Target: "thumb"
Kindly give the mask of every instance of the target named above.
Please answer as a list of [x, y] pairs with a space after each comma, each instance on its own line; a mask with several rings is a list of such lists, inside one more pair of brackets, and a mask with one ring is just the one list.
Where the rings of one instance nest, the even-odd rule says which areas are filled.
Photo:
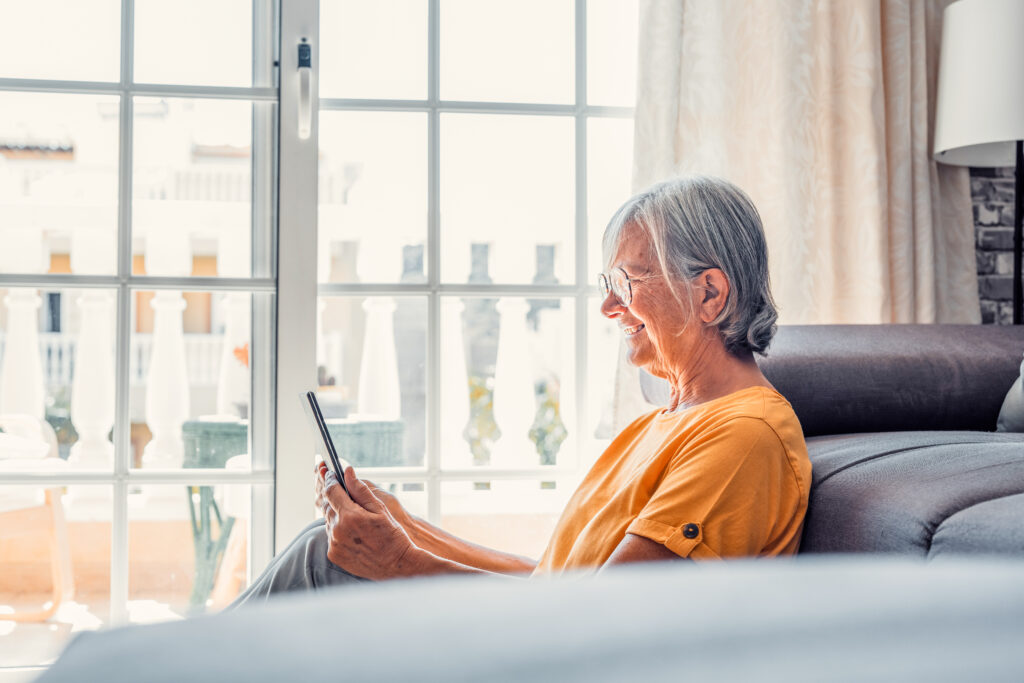
[[372, 512], [381, 512], [384, 508], [383, 503], [375, 496], [370, 488], [354, 474], [354, 468], [350, 467], [345, 468], [344, 475], [346, 485], [353, 501], [365, 509]]

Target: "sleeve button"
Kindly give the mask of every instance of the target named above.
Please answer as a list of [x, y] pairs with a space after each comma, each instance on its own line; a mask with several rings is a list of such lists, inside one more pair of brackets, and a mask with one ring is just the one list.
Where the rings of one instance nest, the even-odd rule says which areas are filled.
[[683, 535], [685, 538], [692, 539], [699, 537], [699, 529], [698, 525], [693, 523], [688, 523], [683, 528]]

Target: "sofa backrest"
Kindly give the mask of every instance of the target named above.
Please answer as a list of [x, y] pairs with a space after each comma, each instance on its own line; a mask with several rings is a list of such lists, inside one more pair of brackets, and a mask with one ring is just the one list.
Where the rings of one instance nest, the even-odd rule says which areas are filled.
[[[828, 434], [914, 430], [993, 430], [1005, 395], [1018, 375], [1024, 348], [1024, 326], [1009, 327], [973, 325], [827, 325], [781, 326], [766, 358], [757, 359], [768, 380], [790, 401], [807, 437]], [[662, 406], [668, 399], [668, 384], [641, 371], [641, 386], [647, 401]]]

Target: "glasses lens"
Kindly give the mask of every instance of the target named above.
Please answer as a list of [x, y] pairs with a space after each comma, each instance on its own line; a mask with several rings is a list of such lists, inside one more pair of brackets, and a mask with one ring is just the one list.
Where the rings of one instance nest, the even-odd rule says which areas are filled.
[[628, 277], [622, 269], [614, 269], [611, 274], [611, 287], [615, 294], [619, 299], [622, 304], [628, 306], [631, 301], [631, 291]]
[[598, 278], [598, 282], [600, 290], [605, 297], [607, 297], [611, 291], [610, 287], [610, 283], [608, 277], [603, 273], [599, 273]]

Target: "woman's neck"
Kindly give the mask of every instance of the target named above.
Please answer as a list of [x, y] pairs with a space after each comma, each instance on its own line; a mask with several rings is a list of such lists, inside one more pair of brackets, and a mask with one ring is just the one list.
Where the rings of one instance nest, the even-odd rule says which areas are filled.
[[672, 412], [686, 409], [749, 387], [758, 386], [772, 387], [757, 365], [751, 352], [747, 351], [739, 355], [728, 352], [721, 343], [707, 345], [676, 373], [671, 373], [668, 379], [670, 383], [670, 401], [665, 411]]

